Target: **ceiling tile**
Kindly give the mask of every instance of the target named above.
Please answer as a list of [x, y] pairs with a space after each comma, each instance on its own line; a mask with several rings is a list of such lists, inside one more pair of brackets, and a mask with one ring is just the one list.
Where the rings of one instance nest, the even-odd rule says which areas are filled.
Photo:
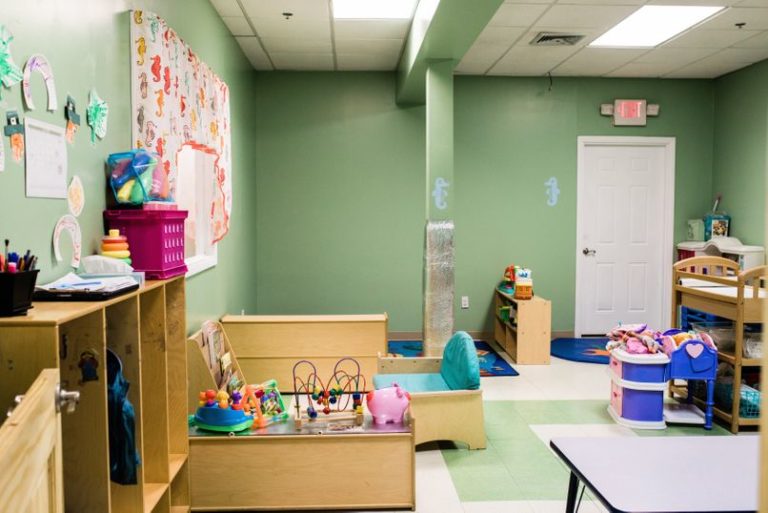
[[636, 10], [637, 6], [622, 6], [608, 5], [604, 6], [586, 5], [562, 5], [558, 4], [550, 8], [538, 21], [536, 26], [556, 28], [562, 27], [575, 28], [603, 28], [607, 30]]
[[343, 71], [369, 70], [378, 71], [390, 71], [396, 69], [399, 61], [399, 54], [395, 55], [372, 53], [345, 53], [339, 52], [337, 55], [337, 66], [338, 70]]
[[718, 49], [695, 48], [673, 48], [661, 47], [649, 51], [635, 60], [638, 62], [657, 64], [665, 64], [671, 67], [670, 69], [679, 68], [686, 66], [708, 56], [713, 55], [719, 51]]
[[654, 78], [663, 76], [677, 69], [677, 66], [666, 63], [657, 63], [631, 62], [605, 75], [608, 77], [622, 77], [645, 78], [649, 77]]
[[245, 17], [222, 17], [224, 22], [234, 36], [250, 36], [254, 35], [253, 31]]
[[742, 62], [755, 63], [768, 58], [768, 47], [761, 48], [729, 48], [721, 51], [717, 55], [724, 59], [736, 62]]
[[765, 0], [743, 0], [739, 2], [736, 5], [740, 7], [764, 7], [765, 5]]
[[734, 45], [735, 47], [740, 48], [768, 48], [768, 31], [763, 31], [765, 32], [760, 32], [756, 35], [740, 42]]
[[638, 6], [646, 3], [647, 0], [558, 0], [557, 4], [584, 5], [607, 5], [612, 6], [623, 5]]
[[273, 69], [272, 65], [260, 44], [258, 38], [254, 36], [255, 37], [237, 37], [235, 38], [254, 68], [260, 70], [271, 70]]
[[642, 55], [647, 50], [625, 49], [583, 48], [552, 71], [553, 75], [578, 76], [601, 76], [612, 71]]
[[506, 51], [510, 48], [510, 44], [504, 43], [486, 43], [476, 42], [465, 55], [455, 69], [456, 72], [466, 74], [485, 74], [493, 64], [503, 56]]
[[509, 46], [516, 42], [519, 37], [526, 32], [526, 28], [518, 27], [501, 27], [487, 26], [479, 35], [475, 43], [505, 43]]
[[523, 47], [515, 46], [508, 51], [488, 72], [488, 74], [497, 75], [513, 75], [534, 76], [544, 74], [554, 68], [569, 57], [579, 49], [575, 47]]
[[227, 16], [243, 16], [244, 13], [242, 11], [236, 0], [211, 0], [212, 4], [217, 11], [222, 17]]
[[308, 38], [326, 38], [330, 43], [330, 26], [328, 22], [318, 21], [303, 22], [296, 20], [290, 20], [263, 18], [250, 18], [259, 37], [285, 37]]
[[407, 37], [410, 25], [410, 20], [334, 20], [334, 31], [337, 39], [364, 39], [368, 38], [381, 39], [404, 39]]
[[336, 53], [376, 53], [399, 56], [403, 46], [403, 40], [395, 39], [342, 39], [336, 38]]
[[527, 27], [533, 24], [549, 7], [541, 4], [510, 4], [504, 3], [500, 7], [487, 25], [494, 26], [523, 27]]
[[293, 13], [291, 19], [302, 22], [324, 20], [329, 23], [330, 17], [330, 12], [327, 0], [242, 0], [243, 6], [248, 17], [257, 18], [285, 19], [282, 13], [287, 12]]
[[558, 0], [505, 0], [504, 4], [553, 4]]
[[698, 28], [689, 31], [663, 45], [664, 47], [685, 48], [726, 48], [738, 42], [751, 37], [759, 33], [758, 31], [752, 31], [735, 29], [723, 30], [711, 30], [702, 28]]
[[668, 5], [711, 6], [731, 6], [737, 4], [740, 0], [651, 0], [647, 3], [650, 5]]
[[319, 53], [332, 53], [332, 46], [330, 40], [323, 39], [303, 38], [268, 38], [262, 37], [261, 40], [264, 47], [268, 53], [279, 52]]
[[665, 76], [669, 78], [714, 78], [747, 66], [751, 63], [747, 62], [738, 62], [726, 55], [722, 55], [724, 52], [719, 52], [711, 56], [707, 57], [692, 64], [678, 69], [671, 72]]
[[325, 70], [330, 71], [334, 69], [333, 55], [330, 53], [308, 53], [286, 52], [275, 52], [269, 54], [277, 70], [305, 70], [314, 71]]
[[736, 23], [746, 23], [743, 30], [768, 30], [768, 8], [750, 8], [734, 7], [727, 10], [709, 21], [704, 23], [702, 27], [709, 29], [727, 29], [734, 28]]

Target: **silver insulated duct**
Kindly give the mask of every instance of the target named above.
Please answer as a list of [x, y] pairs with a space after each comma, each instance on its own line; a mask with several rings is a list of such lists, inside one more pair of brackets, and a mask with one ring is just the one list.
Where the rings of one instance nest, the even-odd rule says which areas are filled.
[[424, 282], [424, 325], [423, 332], [425, 356], [442, 356], [444, 347], [453, 334], [454, 320], [454, 312], [453, 308], [454, 298], [454, 224], [452, 220], [442, 220], [440, 221], [428, 221], [426, 226], [425, 249]]

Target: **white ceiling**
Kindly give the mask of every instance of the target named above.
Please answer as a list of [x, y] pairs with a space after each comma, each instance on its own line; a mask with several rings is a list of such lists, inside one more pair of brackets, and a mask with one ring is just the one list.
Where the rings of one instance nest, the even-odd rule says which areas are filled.
[[[261, 70], [395, 70], [398, 64], [412, 20], [336, 20], [331, 16], [330, 0], [210, 0], [255, 68]], [[283, 16], [284, 12], [294, 13], [288, 20]]]
[[[459, 74], [537, 76], [551, 72], [553, 76], [661, 77], [674, 78], [713, 78], [768, 58], [768, 0], [506, 0], [456, 68]], [[331, 13], [330, 0], [210, 0], [255, 68], [261, 70], [395, 70], [398, 64], [412, 20], [334, 20]], [[728, 9], [714, 18], [652, 50], [588, 48], [589, 43], [644, 4], [703, 5], [727, 5]], [[587, 36], [574, 47], [533, 47], [528, 43], [541, 31], [578, 33]], [[290, 19], [285, 19], [282, 12], [292, 12]], [[742, 22], [747, 24], [740, 29], [734, 25]]]

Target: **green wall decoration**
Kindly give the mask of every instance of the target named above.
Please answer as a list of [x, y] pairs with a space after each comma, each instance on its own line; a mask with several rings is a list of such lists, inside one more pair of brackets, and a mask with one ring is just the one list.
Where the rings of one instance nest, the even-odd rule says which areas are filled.
[[[88, 130], [79, 131], [68, 148], [69, 174], [81, 176], [86, 196], [86, 207], [78, 219], [82, 229], [84, 255], [93, 254], [103, 233], [102, 213], [106, 191], [104, 161], [108, 154], [131, 148], [130, 123], [129, 35], [128, 10], [135, 8], [151, 10], [162, 16], [229, 85], [232, 97], [233, 151], [234, 182], [239, 186], [234, 192], [234, 208], [231, 232], [219, 247], [218, 266], [190, 279], [188, 283], [188, 329], [197, 329], [202, 319], [215, 318], [226, 312], [256, 311], [254, 202], [255, 176], [253, 172], [254, 148], [250, 141], [255, 130], [255, 103], [251, 98], [256, 74], [222, 21], [208, 0], [82, 0], [75, 2], [36, 0], [32, 2], [3, 2], [0, 21], [13, 34], [12, 51], [17, 62], [24, 62], [35, 53], [44, 54], [53, 69], [59, 103], [63, 104], [69, 94], [80, 106], [88, 105], [88, 92], [94, 87], [109, 104], [109, 130], [103, 139], [90, 143]], [[40, 281], [50, 281], [70, 271], [71, 246], [66, 239], [62, 244], [63, 263], [54, 262], [51, 239], [55, 223], [67, 210], [67, 200], [27, 199], [24, 195], [24, 167], [10, 158], [8, 138], [2, 137], [8, 157], [5, 171], [0, 174], [0, 238], [9, 238], [17, 249], [30, 249], [39, 256]], [[23, 115], [64, 127], [67, 122], [62, 108], [52, 114], [39, 109], [24, 114], [20, 84], [7, 89], [3, 87], [0, 114], [16, 109]], [[42, 80], [32, 80], [32, 96], [40, 103], [46, 98], [45, 86]]]

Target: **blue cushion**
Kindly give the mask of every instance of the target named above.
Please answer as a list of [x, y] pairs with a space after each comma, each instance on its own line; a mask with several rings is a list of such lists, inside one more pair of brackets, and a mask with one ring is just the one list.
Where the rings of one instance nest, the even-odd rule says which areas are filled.
[[480, 368], [475, 345], [473, 339], [465, 331], [458, 331], [451, 338], [445, 347], [440, 372], [447, 385], [453, 390], [475, 390], [480, 388]]
[[374, 386], [377, 389], [385, 388], [391, 386], [393, 382], [398, 384], [404, 390], [412, 393], [425, 392], [449, 391], [450, 389], [441, 375], [437, 373], [418, 373], [414, 374], [378, 374], [373, 376]]

